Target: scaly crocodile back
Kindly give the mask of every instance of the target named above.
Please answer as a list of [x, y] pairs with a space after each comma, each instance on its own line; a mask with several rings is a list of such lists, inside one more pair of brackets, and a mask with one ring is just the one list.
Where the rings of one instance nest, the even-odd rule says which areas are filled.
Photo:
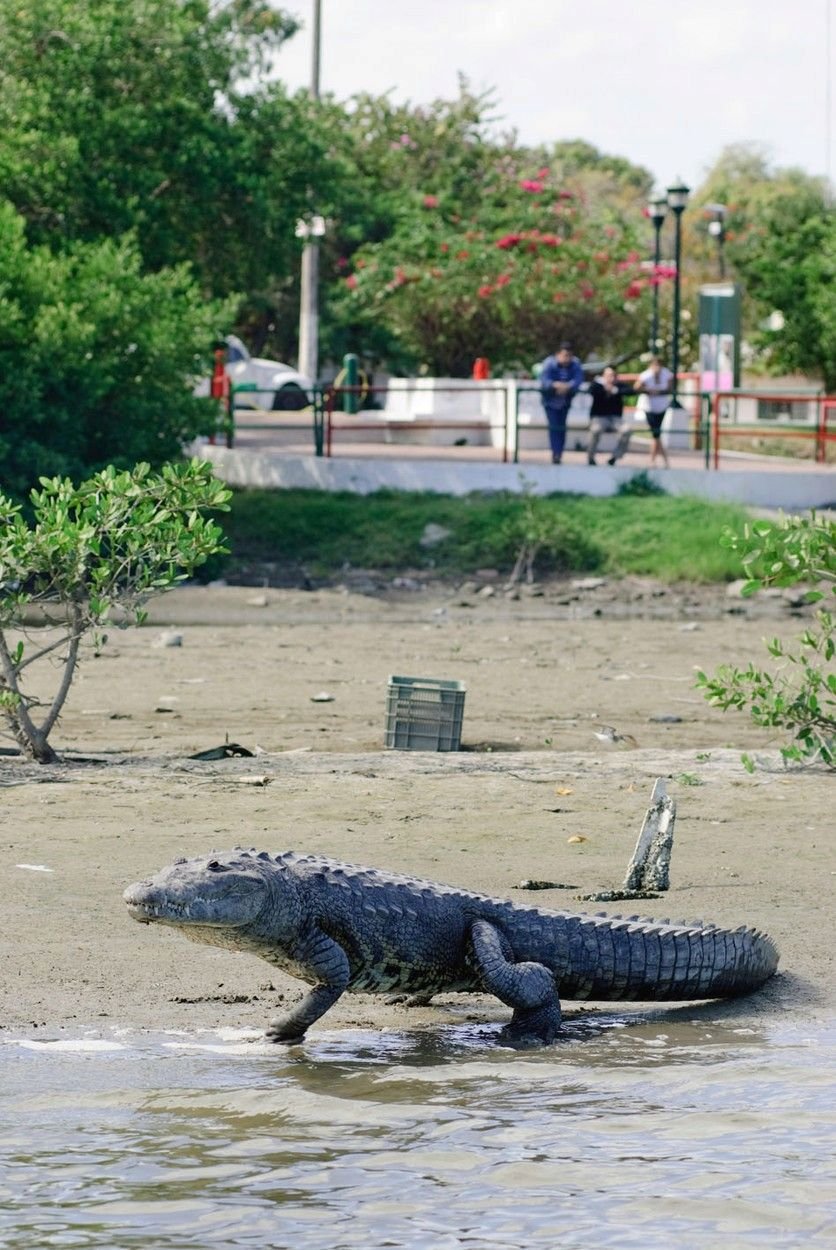
[[328, 899], [343, 917], [352, 917], [357, 931], [395, 929], [404, 914], [422, 920], [438, 944], [457, 943], [473, 919], [486, 919], [499, 928], [510, 943], [516, 962], [540, 962], [553, 971], [562, 997], [571, 999], [678, 1000], [733, 996], [757, 988], [777, 970], [778, 951], [768, 935], [746, 926], [731, 930], [706, 923], [680, 924], [648, 918], [592, 915], [530, 907], [418, 878], [342, 863], [324, 857], [288, 852], [274, 857], [327, 906]]

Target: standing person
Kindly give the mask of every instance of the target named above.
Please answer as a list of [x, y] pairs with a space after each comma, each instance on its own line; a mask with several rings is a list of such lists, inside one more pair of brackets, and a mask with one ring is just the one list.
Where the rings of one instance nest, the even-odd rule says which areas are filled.
[[652, 437], [652, 445], [650, 467], [654, 467], [658, 454], [662, 457], [665, 467], [670, 467], [666, 451], [661, 442], [661, 428], [672, 394], [673, 373], [662, 362], [660, 357], [653, 355], [649, 367], [640, 374], [634, 386], [635, 391], [645, 396], [644, 407], [646, 418]]
[[542, 402], [548, 424], [553, 464], [560, 464], [565, 444], [567, 418], [572, 399], [584, 381], [583, 371], [579, 360], [574, 356], [571, 343], [563, 342], [555, 354], [546, 360], [540, 374], [540, 383]]
[[590, 416], [591, 432], [588, 450], [588, 463], [593, 466], [597, 463], [595, 457], [602, 432], [617, 432], [619, 436], [616, 446], [607, 463], [612, 466], [627, 452], [632, 431], [629, 422], [624, 419], [624, 395], [632, 390], [628, 384], [619, 383], [615, 368], [607, 364], [603, 370], [600, 378], [593, 381], [589, 389], [591, 400]]

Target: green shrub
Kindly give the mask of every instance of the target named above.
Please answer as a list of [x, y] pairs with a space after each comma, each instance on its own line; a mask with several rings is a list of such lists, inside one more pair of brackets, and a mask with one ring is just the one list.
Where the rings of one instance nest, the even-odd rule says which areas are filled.
[[[766, 643], [769, 654], [781, 664], [775, 672], [764, 671], [751, 662], [745, 669], [723, 664], [711, 678], [700, 670], [696, 681], [710, 703], [721, 708], [747, 709], [755, 724], [789, 732], [792, 738], [780, 748], [784, 759], [794, 762], [811, 762], [817, 759], [836, 768], [836, 673], [833, 662], [836, 645], [834, 613], [825, 604], [826, 596], [836, 594], [836, 524], [831, 520], [815, 516], [783, 518], [778, 525], [763, 520], [746, 526], [741, 534], [728, 533], [727, 547], [740, 554], [742, 564], [749, 577], [742, 594], [750, 595], [767, 586], [789, 587], [801, 583], [812, 583], [804, 598], [809, 602], [822, 604], [816, 611], [813, 626], [804, 629], [795, 647], [785, 647], [777, 637]], [[744, 763], [751, 772], [754, 762], [744, 754]]]
[[[53, 762], [57, 757], [48, 740], [62, 709], [76, 671], [82, 639], [91, 632], [102, 646], [108, 636], [100, 631], [108, 624], [143, 620], [145, 601], [188, 576], [205, 558], [221, 548], [221, 530], [203, 514], [209, 509], [223, 509], [230, 492], [215, 479], [207, 462], [163, 466], [161, 474], [153, 474], [145, 463], [126, 473], [108, 468], [77, 487], [68, 479], [42, 479], [41, 489], [32, 492], [33, 524], [26, 524], [21, 507], [0, 494], [0, 710], [23, 753], [40, 762]], [[26, 692], [31, 664], [53, 664], [57, 685], [49, 703], [42, 704]]]

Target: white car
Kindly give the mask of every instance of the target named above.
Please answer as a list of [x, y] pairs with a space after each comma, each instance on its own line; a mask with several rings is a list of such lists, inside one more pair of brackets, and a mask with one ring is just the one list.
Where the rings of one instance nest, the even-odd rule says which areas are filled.
[[[235, 406], [288, 411], [296, 411], [306, 408], [311, 403], [312, 381], [301, 373], [284, 363], [251, 356], [241, 339], [234, 335], [228, 335], [225, 339], [227, 346], [227, 360], [226, 369], [235, 392]], [[197, 396], [208, 396], [210, 392], [210, 380], [204, 379], [195, 390]]]

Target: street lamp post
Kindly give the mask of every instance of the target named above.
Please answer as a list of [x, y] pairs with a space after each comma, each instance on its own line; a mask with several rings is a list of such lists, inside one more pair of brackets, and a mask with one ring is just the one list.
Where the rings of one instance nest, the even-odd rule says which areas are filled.
[[718, 249], [718, 264], [719, 276], [721, 280], [726, 277], [724, 248], [725, 240], [725, 220], [727, 209], [725, 205], [717, 203], [706, 204], [706, 212], [711, 214], [712, 218], [707, 227], [709, 234], [716, 240]]
[[659, 350], [659, 283], [658, 272], [661, 255], [661, 230], [666, 216], [667, 202], [665, 198], [656, 196], [649, 204], [648, 210], [654, 229], [654, 275], [652, 325], [649, 346], [651, 355], [657, 354]]
[[[314, 216], [309, 223], [301, 221], [297, 224], [296, 235], [305, 239], [302, 256], [300, 287], [300, 308], [298, 361], [299, 371], [316, 384], [318, 373], [318, 333], [319, 239], [325, 232], [324, 222], [321, 216]], [[312, 31], [312, 57], [310, 95], [313, 100], [318, 100], [320, 91], [321, 0], [314, 0]]]
[[672, 391], [671, 408], [679, 408], [678, 391], [680, 318], [681, 280], [681, 218], [686, 206], [690, 189], [681, 180], [667, 189], [667, 203], [675, 217], [675, 264], [672, 343]]

